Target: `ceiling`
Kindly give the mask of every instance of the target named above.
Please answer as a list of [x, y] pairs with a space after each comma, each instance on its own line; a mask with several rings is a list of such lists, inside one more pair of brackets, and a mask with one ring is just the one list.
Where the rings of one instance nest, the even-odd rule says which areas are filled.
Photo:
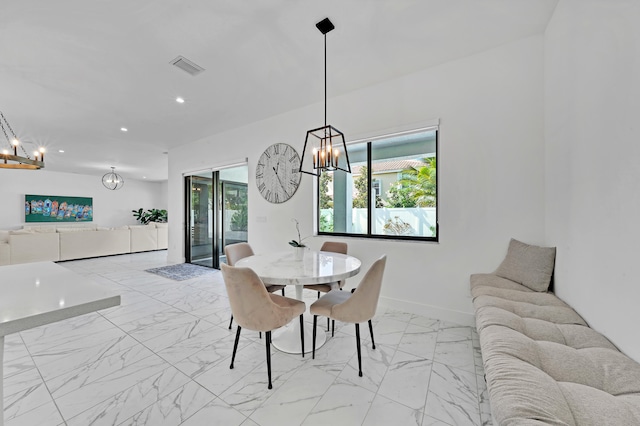
[[[329, 98], [544, 31], [558, 0], [273, 0], [258, 2], [231, 0], [4, 0], [0, 17], [0, 108], [19, 137], [29, 145], [47, 147], [46, 169], [101, 176], [113, 165], [125, 178], [158, 181], [167, 179], [167, 149], [317, 102], [323, 99], [323, 41], [314, 24], [328, 16], [337, 28], [327, 35]], [[203, 73], [193, 77], [169, 63], [180, 54], [206, 69]], [[179, 96], [186, 100], [182, 105], [174, 100]]]

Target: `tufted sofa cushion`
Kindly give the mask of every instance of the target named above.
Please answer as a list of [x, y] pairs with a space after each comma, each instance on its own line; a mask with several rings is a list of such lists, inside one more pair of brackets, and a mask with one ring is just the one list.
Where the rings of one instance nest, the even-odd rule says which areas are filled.
[[534, 420], [553, 425], [640, 425], [640, 365], [614, 349], [597, 347], [577, 349], [559, 343], [534, 340], [514, 330], [500, 326], [489, 326], [482, 332], [481, 345], [492, 412], [497, 424], [528, 424], [524, 420]]
[[479, 334], [486, 328], [492, 326], [501, 326], [518, 332], [534, 340], [541, 341], [548, 341], [563, 344], [575, 348], [599, 347], [616, 350], [615, 346], [601, 334], [586, 326], [573, 324], [560, 324], [533, 318], [523, 318], [511, 312], [506, 311], [497, 307], [488, 306], [476, 311], [476, 324]]
[[571, 308], [567, 306], [557, 306], [541, 305], [530, 303], [515, 301], [492, 296], [479, 296], [474, 299], [474, 305], [477, 310], [487, 306], [497, 307], [517, 315], [524, 318], [531, 318], [543, 320], [555, 323], [572, 324], [587, 325], [585, 321]]
[[492, 274], [476, 274], [471, 277], [471, 287], [476, 314], [476, 319], [494, 424], [505, 425], [640, 425], [640, 365], [620, 352], [608, 339], [588, 326], [571, 307], [551, 293], [538, 293], [516, 283], [508, 284]]
[[521, 291], [490, 286], [479, 286], [473, 289], [472, 297], [476, 297], [484, 295], [496, 297], [517, 302], [521, 302], [544, 306], [559, 306], [568, 307], [568, 305], [552, 293], [544, 293], [529, 291]]

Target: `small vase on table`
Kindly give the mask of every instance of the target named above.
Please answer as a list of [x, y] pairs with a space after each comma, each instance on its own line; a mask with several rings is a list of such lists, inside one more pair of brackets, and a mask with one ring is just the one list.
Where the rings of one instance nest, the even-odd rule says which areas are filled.
[[300, 247], [295, 247], [293, 248], [294, 252], [294, 258], [297, 260], [303, 260], [306, 249], [306, 247], [304, 246], [298, 246]]

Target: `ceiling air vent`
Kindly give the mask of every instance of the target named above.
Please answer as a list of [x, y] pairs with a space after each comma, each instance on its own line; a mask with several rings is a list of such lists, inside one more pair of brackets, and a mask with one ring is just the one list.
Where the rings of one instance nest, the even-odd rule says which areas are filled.
[[191, 75], [195, 76], [199, 74], [205, 70], [205, 69], [182, 56], [178, 56], [178, 57], [171, 61], [170, 63], [178, 68], [179, 68]]

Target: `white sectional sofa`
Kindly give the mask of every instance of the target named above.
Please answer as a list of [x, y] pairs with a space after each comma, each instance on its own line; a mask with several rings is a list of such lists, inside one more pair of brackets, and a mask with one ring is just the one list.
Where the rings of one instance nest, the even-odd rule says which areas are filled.
[[6, 265], [10, 264], [10, 247], [8, 243], [9, 242], [0, 242], [0, 265]]
[[0, 231], [0, 265], [4, 265], [45, 261], [59, 261], [147, 251], [166, 249], [168, 245], [168, 228], [166, 223], [154, 223], [147, 225], [137, 225], [108, 228], [92, 226], [24, 226], [22, 230]]
[[60, 260], [66, 260], [120, 254], [130, 252], [130, 229], [104, 229], [88, 230], [73, 228], [63, 229], [58, 229], [60, 252]]
[[43, 261], [55, 261], [60, 260], [59, 238], [57, 233], [53, 227], [48, 230], [40, 230], [37, 232], [31, 230], [25, 229], [13, 231], [9, 231], [8, 240], [10, 252], [10, 264], [29, 263]]
[[130, 252], [137, 252], [148, 251], [157, 249], [158, 244], [157, 229], [152, 229], [147, 225], [142, 225], [138, 226], [130, 226]]

